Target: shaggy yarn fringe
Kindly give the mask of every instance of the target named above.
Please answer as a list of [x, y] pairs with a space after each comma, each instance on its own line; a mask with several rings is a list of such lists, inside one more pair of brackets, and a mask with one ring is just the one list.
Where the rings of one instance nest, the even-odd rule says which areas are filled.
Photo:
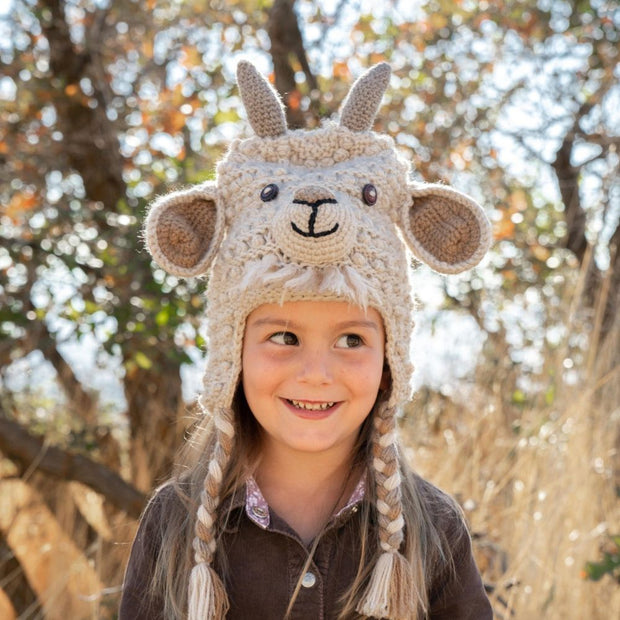
[[188, 620], [223, 620], [229, 608], [228, 598], [224, 585], [215, 571], [206, 562], [200, 562], [194, 566], [190, 574], [188, 604]]
[[260, 286], [282, 286], [283, 302], [287, 291], [316, 291], [320, 294], [331, 295], [347, 298], [353, 303], [365, 309], [370, 305], [381, 305], [381, 295], [378, 289], [369, 282], [353, 267], [348, 265], [340, 266], [312, 267], [282, 262], [277, 256], [267, 255], [261, 259], [248, 262], [246, 266], [239, 287], [241, 291]]
[[355, 611], [365, 616], [393, 620], [407, 620], [415, 616], [414, 587], [410, 565], [404, 556], [397, 552], [392, 551], [381, 554], [372, 572], [369, 583]]

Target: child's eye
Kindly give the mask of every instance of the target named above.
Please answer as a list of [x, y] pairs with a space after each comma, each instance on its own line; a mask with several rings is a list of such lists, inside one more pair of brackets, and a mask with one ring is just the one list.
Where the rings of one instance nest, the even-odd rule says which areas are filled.
[[337, 348], [357, 348], [363, 344], [363, 339], [359, 335], [355, 334], [345, 334], [340, 337], [337, 342], [336, 345]]
[[294, 346], [298, 344], [298, 338], [292, 332], [282, 331], [283, 332], [278, 332], [270, 336], [269, 340], [274, 343], [277, 344], [290, 346]]

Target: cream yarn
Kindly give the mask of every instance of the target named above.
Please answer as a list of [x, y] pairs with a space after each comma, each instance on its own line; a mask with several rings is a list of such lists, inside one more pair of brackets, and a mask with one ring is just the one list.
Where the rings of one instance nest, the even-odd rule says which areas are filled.
[[194, 546], [195, 564], [189, 583], [189, 620], [224, 617], [228, 605], [223, 584], [211, 567], [214, 555], [221, 481], [234, 447], [234, 419], [231, 407], [240, 376], [242, 341], [247, 315], [260, 304], [304, 300], [344, 300], [363, 307], [373, 307], [382, 315], [386, 333], [386, 356], [393, 382], [387, 400], [374, 412], [373, 460], [369, 467], [376, 487], [380, 556], [358, 609], [363, 615], [395, 619], [407, 617], [418, 600], [407, 561], [400, 552], [404, 523], [396, 435], [396, 418], [399, 407], [411, 397], [410, 381], [413, 370], [409, 357], [413, 303], [409, 274], [410, 252], [439, 272], [455, 273], [476, 265], [485, 253], [491, 240], [490, 226], [481, 208], [471, 199], [446, 186], [411, 183], [408, 164], [397, 156], [393, 139], [369, 131], [391, 73], [385, 62], [372, 68], [355, 83], [343, 105], [340, 122], [310, 131], [287, 131], [283, 107], [275, 91], [249, 62], [239, 62], [237, 73], [239, 89], [255, 137], [234, 141], [224, 159], [218, 164], [216, 181], [164, 196], [153, 203], [145, 225], [146, 242], [155, 261], [170, 273], [184, 277], [208, 274], [208, 358], [201, 404], [213, 416], [218, 437], [209, 464], [196, 521]]

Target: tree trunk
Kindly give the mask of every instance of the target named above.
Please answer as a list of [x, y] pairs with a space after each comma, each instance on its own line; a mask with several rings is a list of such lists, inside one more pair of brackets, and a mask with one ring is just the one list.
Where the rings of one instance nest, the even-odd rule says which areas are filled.
[[[84, 46], [80, 47], [72, 41], [65, 14], [65, 3], [61, 0], [42, 0], [41, 5], [49, 10], [50, 18], [41, 20], [42, 28], [50, 46], [50, 86], [54, 93], [54, 103], [63, 137], [63, 152], [67, 154], [67, 163], [81, 175], [88, 200], [102, 203], [105, 209], [93, 211], [92, 215], [103, 229], [107, 226], [105, 214], [116, 210], [121, 199], [125, 198], [127, 189], [123, 176], [123, 164], [117, 130], [106, 114], [106, 103], [101, 80], [96, 77], [103, 75], [102, 60], [98, 48], [94, 44], [101, 35], [97, 30], [103, 21], [95, 21], [87, 26]], [[174, 453], [178, 443], [177, 416], [182, 405], [179, 365], [171, 361], [161, 361], [148, 370], [134, 368], [126, 373], [124, 389], [127, 401], [131, 443], [130, 450], [133, 483], [141, 490], [146, 492], [152, 489], [154, 483], [169, 475]], [[84, 79], [90, 80], [95, 93], [89, 96], [83, 93], [80, 83]], [[126, 302], [132, 293], [128, 287], [118, 291], [121, 303]], [[89, 394], [82, 390], [74, 393], [87, 404]], [[62, 360], [55, 349], [51, 352], [54, 360], [60, 364]], [[67, 378], [61, 374], [60, 380]]]
[[[106, 210], [116, 210], [119, 199], [125, 195], [126, 186], [122, 176], [123, 162], [116, 130], [106, 115], [105, 98], [97, 86], [95, 63], [101, 61], [95, 52], [85, 49], [78, 49], [72, 41], [65, 17], [64, 2], [60, 0], [45, 0], [41, 3], [50, 10], [51, 20], [41, 20], [41, 26], [50, 46], [50, 70], [53, 76], [52, 89], [55, 93], [54, 103], [57, 112], [59, 127], [63, 135], [63, 151], [67, 156], [69, 165], [77, 171], [82, 178], [88, 199], [103, 203]], [[96, 93], [89, 97], [83, 93], [80, 85], [81, 79], [89, 79]]]
[[300, 95], [296, 84], [294, 62], [298, 61], [305, 74], [310, 90], [316, 90], [318, 86], [315, 78], [310, 69], [303, 42], [302, 36], [294, 9], [294, 0], [275, 0], [269, 15], [267, 29], [271, 44], [270, 51], [274, 67], [276, 89], [282, 98], [286, 106], [286, 115], [288, 127], [293, 129], [306, 127], [304, 115], [300, 105]]
[[[564, 209], [567, 232], [564, 242], [565, 247], [573, 252], [582, 266], [587, 255], [588, 241], [586, 235], [586, 213], [582, 205], [580, 193], [580, 178], [583, 172], [581, 167], [573, 165], [571, 160], [575, 143], [575, 136], [579, 133], [580, 121], [588, 114], [592, 107], [590, 103], [584, 103], [576, 113], [572, 127], [566, 134], [551, 166], [555, 174]], [[620, 225], [615, 230], [609, 245], [610, 257], [610, 274], [602, 273], [594, 260], [590, 260], [584, 288], [584, 302], [586, 307], [594, 311], [597, 303], [603, 303], [604, 306], [598, 327], [600, 331], [597, 336], [602, 344], [612, 330], [616, 320], [620, 294], [620, 258], [618, 254], [620, 239]], [[603, 292], [603, 284], [608, 277], [607, 289]], [[601, 300], [602, 290], [605, 298]]]

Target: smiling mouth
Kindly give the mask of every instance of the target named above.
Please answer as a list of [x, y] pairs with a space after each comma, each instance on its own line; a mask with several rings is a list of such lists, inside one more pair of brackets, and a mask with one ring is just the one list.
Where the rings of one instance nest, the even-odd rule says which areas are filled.
[[290, 399], [286, 399], [292, 406], [298, 409], [308, 411], [325, 411], [333, 406], [337, 403], [333, 402], [315, 402], [301, 401]]

